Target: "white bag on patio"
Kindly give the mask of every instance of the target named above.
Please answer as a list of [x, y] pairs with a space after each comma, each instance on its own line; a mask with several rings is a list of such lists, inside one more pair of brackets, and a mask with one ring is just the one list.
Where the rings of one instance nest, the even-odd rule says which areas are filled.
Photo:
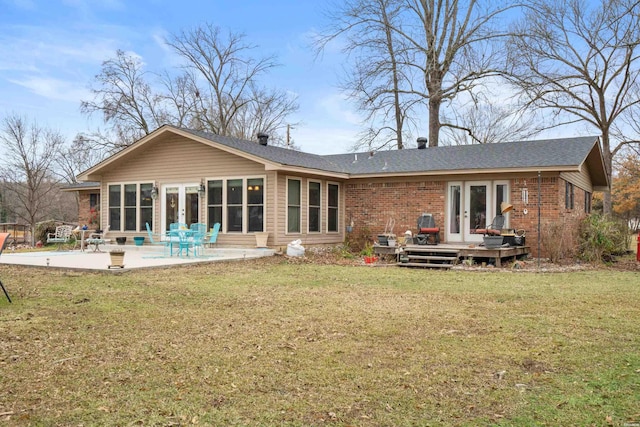
[[305, 250], [305, 248], [301, 245], [301, 241], [302, 240], [298, 239], [291, 242], [287, 245], [287, 255], [290, 256], [295, 257], [299, 257], [304, 256]]

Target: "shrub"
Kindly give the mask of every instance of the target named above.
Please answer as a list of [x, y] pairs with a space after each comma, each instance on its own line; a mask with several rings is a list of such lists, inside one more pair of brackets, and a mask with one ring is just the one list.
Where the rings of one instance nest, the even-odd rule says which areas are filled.
[[613, 256], [626, 253], [630, 243], [630, 237], [627, 225], [622, 222], [612, 220], [610, 217], [597, 214], [590, 214], [580, 224], [578, 256], [587, 261], [592, 262], [611, 261]]
[[556, 263], [567, 258], [573, 258], [575, 255], [575, 249], [577, 245], [578, 227], [576, 218], [563, 218], [561, 222], [555, 221], [549, 221], [541, 228], [541, 241], [545, 251], [551, 262]]
[[47, 238], [48, 233], [55, 233], [56, 227], [60, 221], [50, 220], [48, 221], [44, 221], [36, 224], [35, 231], [35, 242], [40, 241], [46, 244]]
[[373, 238], [371, 231], [367, 226], [355, 228], [353, 232], [347, 234], [345, 241], [345, 243], [350, 249], [354, 253], [359, 253], [368, 246], [372, 244]]

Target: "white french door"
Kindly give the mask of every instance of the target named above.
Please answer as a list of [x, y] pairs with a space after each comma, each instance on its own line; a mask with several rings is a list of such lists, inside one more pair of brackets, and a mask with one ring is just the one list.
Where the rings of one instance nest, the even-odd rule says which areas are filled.
[[188, 225], [199, 222], [200, 203], [198, 191], [200, 185], [196, 183], [194, 184], [171, 184], [163, 185], [162, 190], [162, 226], [165, 231], [169, 231], [169, 224], [178, 222], [183, 223]]
[[463, 224], [465, 241], [474, 242], [482, 242], [483, 234], [472, 234], [472, 231], [478, 228], [484, 228], [490, 224], [492, 220], [490, 209], [491, 193], [491, 183], [488, 181], [475, 181], [473, 182], [466, 182], [464, 188], [464, 217]]
[[463, 219], [462, 210], [462, 197], [463, 187], [462, 182], [448, 182], [448, 206], [446, 218], [446, 238], [448, 242], [463, 242], [463, 234], [462, 223]]
[[[509, 181], [471, 181], [461, 182], [449, 182], [447, 188], [446, 238], [448, 242], [482, 242], [483, 235], [472, 233], [476, 228], [485, 228], [493, 222], [493, 218], [500, 213], [501, 202], [509, 202]], [[509, 221], [508, 214], [505, 214], [505, 228], [508, 228]]]

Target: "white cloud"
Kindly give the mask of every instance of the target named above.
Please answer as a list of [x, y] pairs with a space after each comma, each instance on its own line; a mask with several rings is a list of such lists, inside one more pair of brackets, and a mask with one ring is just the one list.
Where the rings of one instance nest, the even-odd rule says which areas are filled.
[[354, 111], [350, 107], [349, 101], [344, 94], [334, 93], [321, 98], [318, 102], [318, 107], [325, 113], [326, 117], [343, 122], [350, 125], [360, 125], [363, 119]]
[[76, 81], [68, 81], [47, 77], [28, 77], [20, 80], [12, 79], [8, 80], [14, 84], [19, 85], [28, 89], [35, 94], [49, 99], [72, 102], [79, 104], [82, 99], [89, 99], [91, 93], [81, 85], [80, 87]]
[[303, 124], [296, 127], [292, 132], [292, 138], [297, 147], [305, 152], [317, 154], [339, 154], [348, 152], [357, 140], [357, 130], [346, 127], [331, 127], [320, 124], [315, 124], [308, 126]]

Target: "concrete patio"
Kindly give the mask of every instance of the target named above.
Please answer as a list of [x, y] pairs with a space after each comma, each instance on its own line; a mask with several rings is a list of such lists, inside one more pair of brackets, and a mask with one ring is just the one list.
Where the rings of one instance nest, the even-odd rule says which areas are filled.
[[[202, 256], [192, 257], [165, 256], [162, 247], [126, 245], [122, 246], [114, 245], [104, 245], [100, 247], [103, 252], [94, 252], [90, 249], [84, 251], [76, 250], [21, 252], [13, 252], [6, 248], [0, 257], [0, 264], [29, 266], [47, 268], [56, 268], [89, 271], [104, 271], [119, 272], [136, 269], [149, 268], [162, 268], [179, 265], [209, 263], [222, 261], [251, 259], [274, 255], [275, 251], [271, 249], [253, 248], [206, 248]], [[124, 268], [109, 268], [111, 261], [109, 251], [113, 249], [125, 249]]]

